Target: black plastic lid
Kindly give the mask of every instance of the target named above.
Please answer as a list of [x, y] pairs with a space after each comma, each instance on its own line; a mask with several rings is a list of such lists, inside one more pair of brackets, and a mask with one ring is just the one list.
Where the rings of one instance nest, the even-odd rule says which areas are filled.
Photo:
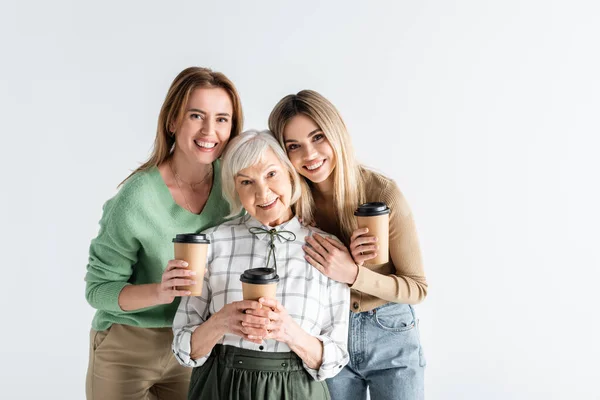
[[240, 277], [240, 281], [251, 284], [267, 284], [279, 282], [279, 277], [277, 274], [275, 269], [271, 268], [255, 268], [246, 270]]
[[359, 206], [357, 210], [354, 213], [355, 216], [359, 216], [363, 217], [370, 216], [376, 216], [388, 214], [390, 213], [390, 210], [384, 202], [372, 202], [368, 203], [365, 203]]
[[175, 238], [172, 241], [175, 243], [182, 243], [203, 244], [208, 244], [211, 242], [206, 238], [206, 234], [185, 233], [187, 234], [177, 234]]

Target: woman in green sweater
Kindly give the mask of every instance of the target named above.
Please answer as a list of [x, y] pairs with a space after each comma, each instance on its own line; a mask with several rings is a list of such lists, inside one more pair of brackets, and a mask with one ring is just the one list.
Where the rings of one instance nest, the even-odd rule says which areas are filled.
[[229, 212], [228, 204], [221, 195], [220, 167], [219, 158], [229, 139], [240, 134], [243, 120], [241, 104], [236, 88], [225, 75], [205, 68], [191, 67], [181, 72], [172, 83], [160, 112], [153, 153], [150, 158], [124, 181], [118, 193], [104, 205], [98, 236], [91, 243], [86, 278], [86, 300], [97, 310], [92, 323], [86, 390], [87, 399], [183, 399], [187, 397], [190, 369], [180, 366], [170, 350], [173, 337], [171, 326], [181, 296], [190, 295], [187, 291], [177, 290], [177, 286], [192, 284], [198, 279], [187, 270], [183, 261], [170, 261], [173, 257], [172, 239], [177, 233], [197, 232], [221, 223]]

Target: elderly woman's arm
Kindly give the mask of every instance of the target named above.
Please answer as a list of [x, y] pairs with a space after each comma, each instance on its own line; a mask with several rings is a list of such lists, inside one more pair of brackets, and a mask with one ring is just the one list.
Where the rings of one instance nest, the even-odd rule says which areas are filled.
[[[268, 319], [250, 315], [243, 312], [248, 309], [258, 309], [262, 307], [258, 302], [248, 300], [230, 303], [226, 305], [219, 311], [213, 315], [209, 315], [209, 304], [212, 297], [207, 277], [205, 277], [201, 296], [195, 297], [183, 297], [176, 314], [173, 323], [174, 340], [172, 346], [173, 353], [180, 364], [190, 367], [197, 367], [204, 364], [212, 349], [221, 339], [227, 333], [235, 334], [245, 339], [260, 344], [260, 339], [253, 338], [253, 336], [260, 337], [266, 335], [266, 326]], [[242, 326], [242, 322], [256, 326], [253, 328]]]
[[206, 340], [207, 348], [198, 348], [199, 340], [193, 340], [197, 335], [196, 331], [202, 326], [202, 331], [206, 331], [214, 322], [207, 323], [210, 319], [208, 310], [209, 296], [206, 279], [205, 278], [202, 295], [198, 297], [182, 297], [181, 301], [173, 322], [173, 329], [174, 337], [172, 347], [173, 353], [180, 364], [190, 367], [197, 367], [203, 365], [215, 344], [219, 341], [222, 336], [221, 332], [215, 331], [210, 333], [210, 340]]
[[261, 303], [273, 309], [268, 315], [272, 322], [267, 328], [271, 332], [264, 339], [274, 339], [285, 343], [303, 360], [305, 368], [314, 379], [320, 381], [334, 376], [350, 361], [347, 349], [349, 297], [349, 286], [327, 279], [327, 298], [322, 301], [323, 317], [321, 324], [321, 333], [317, 336], [312, 336], [301, 328], [289, 315], [280, 303], [271, 299], [260, 299]]
[[348, 334], [350, 299], [350, 290], [348, 285], [328, 279], [327, 282], [327, 290], [328, 298], [322, 300], [324, 310], [320, 334], [316, 338], [323, 343], [323, 353], [321, 365], [317, 368], [310, 369], [308, 364], [304, 366], [312, 377], [316, 380], [322, 380], [330, 378], [338, 374], [349, 361], [349, 356], [347, 348]]

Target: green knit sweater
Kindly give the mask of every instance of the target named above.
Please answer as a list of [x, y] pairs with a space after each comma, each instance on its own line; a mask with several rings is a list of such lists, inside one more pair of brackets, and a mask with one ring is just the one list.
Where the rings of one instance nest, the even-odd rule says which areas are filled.
[[125, 182], [117, 194], [104, 205], [98, 236], [91, 242], [86, 277], [86, 298], [90, 305], [97, 310], [91, 326], [96, 330], [105, 330], [114, 323], [145, 327], [170, 327], [179, 303], [179, 297], [171, 304], [150, 307], [133, 311], [123, 311], [118, 304], [119, 293], [127, 285], [136, 284], [159, 283], [168, 261], [174, 257], [172, 238], [178, 233], [198, 232], [221, 223], [229, 212], [229, 205], [221, 195], [220, 163], [218, 159], [213, 163], [214, 173], [214, 183], [206, 204], [201, 214], [194, 214], [176, 204], [156, 167], [137, 173]]

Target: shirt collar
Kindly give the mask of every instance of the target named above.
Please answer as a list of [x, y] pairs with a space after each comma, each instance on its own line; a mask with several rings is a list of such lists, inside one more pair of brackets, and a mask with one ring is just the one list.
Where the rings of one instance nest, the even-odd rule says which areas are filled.
[[[301, 225], [297, 217], [295, 216], [288, 221], [280, 225], [273, 227], [264, 225], [249, 214], [247, 214], [245, 218], [244, 223], [247, 228], [253, 227], [257, 227], [262, 228], [268, 230], [274, 229], [278, 231], [284, 230], [293, 232], [298, 237], [299, 232]], [[270, 235], [266, 233], [255, 233], [258, 240], [264, 241], [262, 240], [268, 241]], [[285, 241], [281, 237], [275, 236], [277, 242], [282, 243]]]

